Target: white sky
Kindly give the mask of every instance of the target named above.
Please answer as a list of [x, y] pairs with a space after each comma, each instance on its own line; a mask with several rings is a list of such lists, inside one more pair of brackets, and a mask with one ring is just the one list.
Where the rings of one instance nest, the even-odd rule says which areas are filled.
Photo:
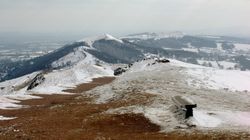
[[247, 36], [250, 37], [250, 0], [0, 0], [0, 32], [68, 32], [103, 33], [105, 32], [117, 34], [123, 34], [149, 31], [156, 32], [181, 31], [198, 34], [208, 34], [231, 35]]

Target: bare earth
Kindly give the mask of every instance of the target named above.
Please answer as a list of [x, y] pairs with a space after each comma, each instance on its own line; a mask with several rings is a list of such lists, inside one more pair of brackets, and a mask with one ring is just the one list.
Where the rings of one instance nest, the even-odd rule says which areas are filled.
[[15, 120], [0, 121], [0, 139], [3, 140], [5, 139], [38, 140], [42, 139], [61, 140], [67, 139], [72, 140], [76, 139], [87, 140], [109, 140], [114, 139], [119, 140], [136, 139], [134, 140], [161, 139], [181, 140], [185, 139], [187, 140], [200, 139], [246, 139], [250, 136], [239, 133], [215, 132], [206, 132], [206, 133], [195, 130], [186, 131], [178, 130], [168, 133], [161, 133], [158, 125], [152, 123], [141, 114], [108, 114], [102, 113], [109, 109], [136, 104], [138, 103], [145, 104], [149, 101], [152, 95], [142, 94], [139, 98], [109, 102], [104, 104], [94, 104], [89, 102], [93, 99], [78, 93], [90, 90], [95, 87], [110, 83], [116, 78], [113, 77], [96, 78], [90, 83], [86, 83], [78, 86], [74, 89], [65, 90], [68, 92], [77, 93], [70, 95], [40, 95], [43, 99], [35, 99], [23, 101], [20, 103], [23, 105], [28, 105], [28, 108], [13, 110], [0, 110], [1, 114], [7, 117], [17, 117]]

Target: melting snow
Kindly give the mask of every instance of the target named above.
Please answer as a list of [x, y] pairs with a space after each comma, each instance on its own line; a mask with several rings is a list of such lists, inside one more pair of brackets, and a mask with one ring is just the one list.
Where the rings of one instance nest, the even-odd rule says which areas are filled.
[[15, 117], [8, 117], [0, 116], [0, 120], [4, 121], [5, 120], [11, 120], [17, 118]]
[[16, 104], [21, 102], [16, 100], [15, 100], [7, 98], [7, 97], [0, 96], [0, 109], [13, 109], [20, 108], [23, 106], [21, 105]]

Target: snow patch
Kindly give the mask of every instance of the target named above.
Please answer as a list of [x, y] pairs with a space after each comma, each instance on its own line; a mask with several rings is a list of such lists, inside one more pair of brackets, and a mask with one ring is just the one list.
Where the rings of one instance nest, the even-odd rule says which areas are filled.
[[16, 104], [21, 102], [20, 101], [7, 98], [7, 97], [0, 96], [0, 109], [17, 109], [22, 107], [22, 105], [21, 105]]
[[193, 120], [194, 118], [193, 122], [195, 125], [205, 127], [216, 127], [221, 124], [221, 120], [210, 115], [209, 115], [206, 113], [202, 111], [194, 110], [193, 113]]
[[194, 52], [194, 53], [198, 53], [200, 51], [196, 48], [181, 48], [185, 51]]
[[250, 44], [239, 44], [238, 43], [234, 44], [235, 46], [235, 50], [249, 51], [250, 51]]
[[16, 117], [8, 117], [0, 116], [0, 120], [2, 121], [9, 120], [16, 119]]
[[224, 69], [234, 69], [234, 68], [237, 63], [230, 62], [226, 61], [219, 61], [218, 63], [222, 66], [223, 66]]
[[187, 69], [188, 74], [191, 76], [189, 79], [196, 79], [196, 85], [199, 87], [215, 89], [228, 89], [234, 91], [250, 91], [249, 80], [250, 82], [250, 73], [249, 71], [231, 70], [221, 70], [210, 68], [196, 68], [194, 69]]
[[207, 127], [230, 126], [235, 126], [250, 127], [250, 112], [231, 111], [227, 110], [228, 111], [222, 110], [224, 111], [210, 111], [198, 110], [194, 109], [193, 115], [194, 115], [192, 119], [191, 119], [195, 125], [203, 127]]

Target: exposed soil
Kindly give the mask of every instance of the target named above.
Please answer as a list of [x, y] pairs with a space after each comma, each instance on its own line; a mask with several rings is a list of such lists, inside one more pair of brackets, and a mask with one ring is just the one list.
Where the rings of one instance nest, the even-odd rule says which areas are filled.
[[[136, 140], [159, 139], [181, 140], [185, 139], [189, 140], [198, 139], [238, 139], [243, 138], [247, 139], [248, 135], [239, 133], [233, 134], [235, 133], [219, 132], [203, 133], [199, 131], [183, 132], [179, 130], [169, 133], [160, 133], [161, 128], [157, 125], [152, 123], [141, 114], [112, 114], [102, 113], [109, 109], [138, 104], [147, 104], [153, 97], [153, 95], [145, 94], [131, 94], [130, 99], [114, 101], [103, 104], [96, 104], [90, 103], [91, 99], [83, 94], [73, 94], [71, 95], [40, 95], [43, 99], [35, 99], [23, 101], [21, 105], [28, 105], [31, 107], [15, 110], [0, 110], [0, 114], [7, 117], [17, 117], [17, 119], [5, 121], [0, 121], [0, 140], [5, 139], [38, 140], [42, 139], [57, 140], [69, 139], [70, 140], [93, 140], [125, 140], [132, 139]], [[94, 79], [92, 83], [90, 83], [79, 85], [74, 89], [67, 90], [68, 92], [79, 93], [89, 90], [95, 87], [110, 83], [115, 79], [112, 77]]]

